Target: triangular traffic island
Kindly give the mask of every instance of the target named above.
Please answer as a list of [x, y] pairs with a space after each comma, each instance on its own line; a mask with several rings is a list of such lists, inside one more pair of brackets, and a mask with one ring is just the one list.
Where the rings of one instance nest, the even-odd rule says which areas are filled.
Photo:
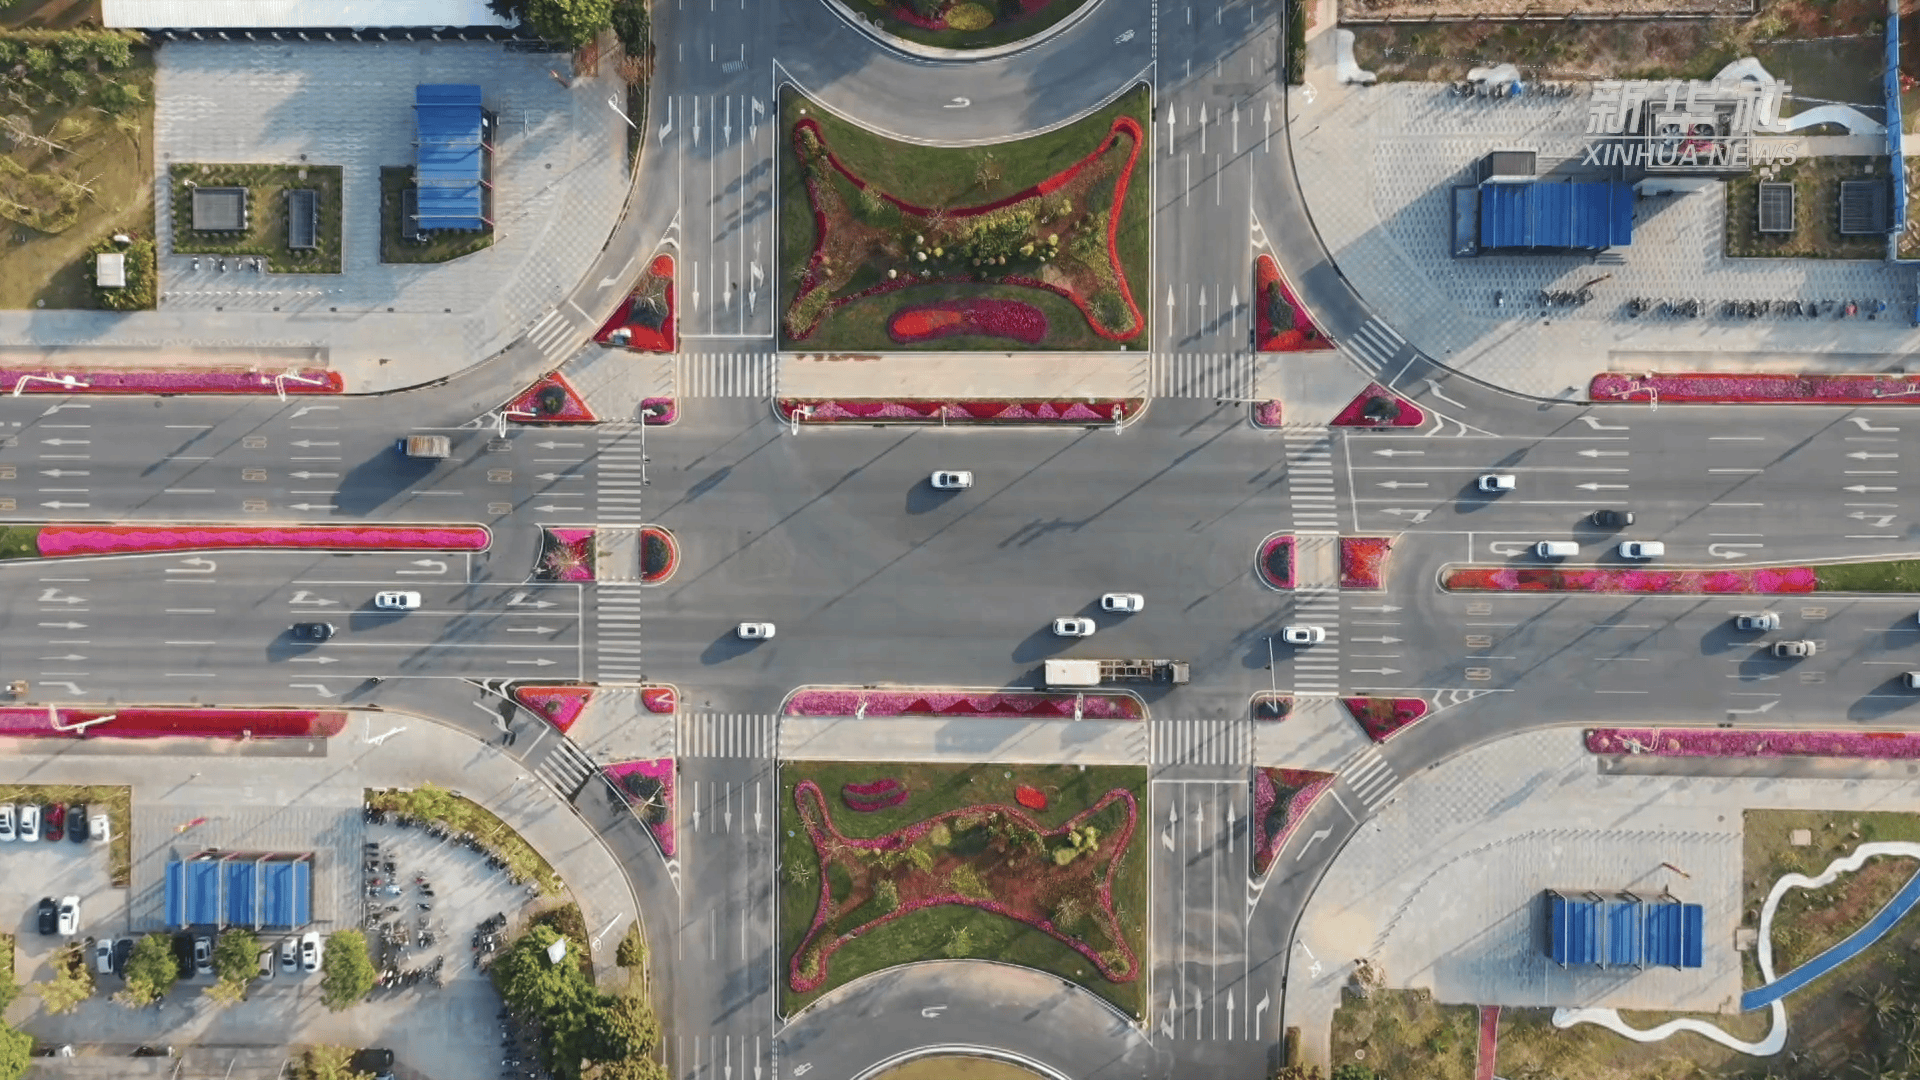
[[1420, 698], [1355, 697], [1340, 699], [1350, 714], [1359, 722], [1370, 739], [1377, 743], [1384, 742], [1402, 730], [1426, 716], [1429, 710], [1427, 702]]
[[594, 688], [583, 686], [516, 686], [512, 692], [515, 701], [551, 724], [565, 735], [581, 714], [592, 695]]
[[1254, 802], [1252, 826], [1254, 832], [1253, 871], [1256, 876], [1265, 874], [1277, 853], [1305, 817], [1312, 805], [1331, 785], [1335, 774], [1306, 770], [1269, 767], [1260, 767], [1254, 771]]
[[1340, 537], [1339, 544], [1340, 587], [1344, 590], [1383, 590], [1392, 541], [1385, 537]]
[[507, 419], [517, 423], [542, 424], [582, 424], [599, 422], [581, 396], [562, 374], [556, 371], [546, 375], [508, 403], [503, 412]]
[[542, 529], [541, 548], [533, 574], [533, 580], [552, 581], [592, 581], [596, 579], [596, 553], [595, 529]]
[[1331, 426], [1343, 426], [1385, 428], [1408, 428], [1422, 426], [1427, 418], [1424, 411], [1406, 399], [1374, 383], [1370, 384], [1331, 421]]
[[607, 766], [603, 772], [648, 829], [665, 857], [672, 858], [676, 851], [674, 823], [675, 761], [671, 758], [623, 762]]
[[1319, 330], [1282, 277], [1273, 257], [1262, 254], [1256, 262], [1256, 314], [1258, 351], [1264, 353], [1320, 351], [1335, 348], [1334, 344]]
[[1260, 546], [1256, 559], [1256, 569], [1263, 583], [1273, 590], [1292, 590], [1295, 584], [1295, 536], [1289, 533], [1274, 533], [1265, 538]]
[[676, 349], [676, 319], [674, 289], [674, 261], [672, 255], [662, 254], [655, 257], [633, 291], [595, 335], [596, 342], [641, 352], [670, 353]]
[[643, 584], [659, 584], [670, 578], [677, 569], [680, 559], [677, 541], [670, 531], [661, 526], [649, 525], [640, 529], [640, 576]]

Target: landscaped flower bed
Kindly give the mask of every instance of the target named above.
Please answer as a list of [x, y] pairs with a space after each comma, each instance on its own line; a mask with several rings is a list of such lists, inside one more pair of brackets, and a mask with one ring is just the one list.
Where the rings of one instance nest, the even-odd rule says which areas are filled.
[[1100, 399], [1085, 401], [1031, 400], [916, 400], [848, 399], [824, 400], [779, 399], [776, 406], [780, 418], [791, 423], [795, 409], [805, 407], [811, 411], [801, 415], [801, 423], [876, 422], [1025, 424], [1030, 423], [1059, 423], [1087, 424], [1123, 422], [1138, 413], [1144, 405], [1144, 399]]
[[1018, 785], [1015, 790], [1016, 801], [1022, 806], [1034, 810], [1045, 810], [1048, 806], [1048, 799], [1045, 793], [1028, 785]]
[[1278, 590], [1288, 590], [1293, 588], [1295, 583], [1295, 536], [1285, 533], [1273, 533], [1262, 542], [1256, 558], [1256, 568], [1262, 580], [1268, 587]]
[[1144, 716], [1140, 701], [1131, 695], [1110, 693], [939, 692], [915, 689], [885, 690], [847, 690], [809, 689], [793, 693], [782, 708], [785, 716], [855, 716], [864, 704], [866, 717], [910, 716], [992, 716], [1073, 719], [1078, 705], [1081, 719], [1136, 720]]
[[274, 394], [283, 390], [288, 395], [322, 395], [343, 393], [344, 383], [341, 372], [325, 369], [294, 369], [282, 370], [201, 370], [179, 369], [134, 370], [73, 370], [67, 371], [0, 369], [0, 393], [45, 394]]
[[673, 806], [675, 779], [675, 761], [671, 758], [625, 762], [607, 766], [604, 771], [615, 787], [630, 804], [654, 837], [664, 856], [672, 858], [676, 852]]
[[595, 581], [595, 564], [596, 554], [595, 529], [543, 529], [541, 549], [533, 576], [535, 580], [558, 581]]
[[648, 426], [663, 426], [673, 424], [677, 419], [677, 401], [672, 397], [649, 397], [643, 399], [639, 406], [642, 423]]
[[1385, 427], [1417, 427], [1423, 425], [1426, 418], [1423, 410], [1406, 399], [1385, 389], [1376, 383], [1371, 383], [1331, 421], [1332, 426]]
[[1262, 254], [1256, 261], [1256, 313], [1258, 352], [1293, 352], [1326, 350], [1336, 347], [1318, 329], [1282, 277], [1275, 261], [1270, 255]]
[[1047, 318], [1037, 307], [1018, 301], [970, 298], [900, 308], [889, 321], [888, 331], [893, 340], [902, 343], [929, 341], [962, 334], [1009, 338], [1034, 346], [1044, 338], [1047, 330]]
[[1252, 823], [1254, 830], [1253, 869], [1254, 875], [1264, 875], [1271, 865], [1275, 855], [1293, 833], [1314, 803], [1332, 784], [1335, 774], [1307, 770], [1261, 767], [1254, 771], [1254, 805]]
[[670, 686], [643, 687], [640, 693], [642, 703], [648, 712], [656, 714], [671, 714], [676, 710], [678, 697], [676, 688]]
[[655, 257], [633, 291], [595, 335], [595, 341], [642, 352], [672, 353], [676, 346], [676, 327], [674, 289], [674, 261], [671, 255], [663, 254]]
[[1589, 395], [1593, 401], [1634, 400], [1678, 403], [1761, 402], [1826, 404], [1845, 403], [1913, 404], [1920, 401], [1920, 383], [1903, 375], [1848, 374], [1680, 373], [1627, 374], [1606, 372], [1591, 379]]
[[521, 705], [549, 722], [563, 734], [567, 733], [581, 714], [594, 692], [590, 686], [516, 686], [513, 690], [514, 699]]
[[381, 550], [476, 551], [487, 549], [491, 535], [482, 527], [431, 528], [336, 526], [277, 527], [255, 526], [171, 526], [49, 525], [40, 527], [37, 539], [39, 554], [50, 557], [146, 552], [270, 548], [375, 551]]
[[[288, 738], [316, 739], [330, 737], [345, 729], [346, 712], [323, 710], [120, 707], [116, 708], [56, 709], [57, 722], [46, 707], [0, 707], [0, 737], [123, 738], [201, 737], [245, 739]], [[86, 726], [83, 730], [65, 730], [88, 721], [111, 716], [107, 721]]]
[[849, 783], [842, 786], [842, 801], [851, 809], [857, 812], [874, 812], [896, 806], [907, 800], [909, 792], [899, 780], [889, 777], [867, 783]]
[[1253, 422], [1258, 428], [1280, 428], [1283, 423], [1283, 410], [1281, 400], [1274, 399], [1259, 402], [1253, 405]]
[[1391, 547], [1391, 539], [1382, 537], [1341, 537], [1339, 543], [1339, 559], [1341, 575], [1340, 588], [1372, 590], [1383, 589], [1387, 561]]
[[1705, 728], [1596, 728], [1585, 731], [1586, 749], [1597, 754], [1639, 754], [1676, 757], [1827, 757], [1853, 759], [1920, 760], [1920, 732], [1858, 732], [1806, 730], [1761, 730]]
[[1424, 717], [1430, 711], [1427, 702], [1420, 698], [1353, 697], [1340, 700], [1374, 742], [1384, 742], [1399, 731]]
[[[996, 152], [939, 150], [892, 143], [804, 107], [804, 99], [789, 96], [783, 103], [795, 166], [785, 199], [796, 208], [804, 191], [812, 237], [798, 214], [782, 223], [783, 251], [799, 273], [782, 288], [784, 338], [791, 344], [816, 339], [824, 351], [891, 346], [994, 349], [1013, 343], [1030, 348], [1078, 349], [1141, 339], [1148, 325], [1129, 282], [1145, 272], [1139, 234], [1148, 207], [1127, 193], [1145, 141], [1146, 96], [1132, 95], [1067, 131], [1022, 140], [1001, 151], [1024, 183], [1062, 159], [1060, 141], [1087, 146], [1095, 123], [1108, 125], [1103, 137], [1080, 160], [1006, 195], [989, 197], [1000, 184]], [[931, 168], [924, 183], [890, 170], [882, 155], [968, 157], [975, 183], [961, 189], [947, 169]], [[919, 304], [897, 312], [877, 305], [874, 299], [919, 286]], [[829, 146], [828, 126], [848, 144], [859, 171]], [[881, 182], [907, 184], [911, 191], [884, 191]], [[1123, 224], [1128, 263], [1120, 255]]]
[[662, 527], [649, 525], [640, 530], [640, 566], [641, 580], [648, 584], [658, 584], [670, 578], [677, 568], [679, 561], [677, 541], [669, 530]]
[[[1130, 790], [1115, 789], [1059, 827], [1047, 830], [1017, 807], [978, 804], [950, 810], [874, 839], [850, 839], [836, 829], [819, 786], [809, 779], [797, 783], [794, 802], [819, 864], [819, 904], [813, 923], [789, 962], [789, 987], [798, 993], [819, 989], [828, 979], [831, 956], [849, 941], [925, 908], [960, 904], [1002, 915], [1040, 930], [1080, 953], [1110, 982], [1131, 982], [1139, 978], [1139, 965], [1114, 913], [1112, 893], [1115, 871], [1137, 825], [1138, 807]], [[1123, 808], [1120, 826], [1109, 835], [1088, 827], [1109, 807]], [[850, 883], [844, 902], [836, 900], [832, 870], [842, 871]], [[871, 916], [844, 921], [837, 933], [827, 929], [841, 915], [872, 912]], [[1069, 897], [1080, 904], [1068, 927], [1061, 910]]]
[[1734, 569], [1691, 569], [1669, 570], [1588, 567], [1584, 568], [1464, 566], [1446, 569], [1441, 576], [1442, 587], [1454, 591], [1583, 592], [1646, 594], [1802, 594], [1820, 591], [1819, 570], [1804, 566], [1783, 566]]
[[563, 375], [556, 371], [544, 376], [506, 405], [505, 414], [512, 422], [547, 424], [585, 424], [597, 422], [597, 418]]

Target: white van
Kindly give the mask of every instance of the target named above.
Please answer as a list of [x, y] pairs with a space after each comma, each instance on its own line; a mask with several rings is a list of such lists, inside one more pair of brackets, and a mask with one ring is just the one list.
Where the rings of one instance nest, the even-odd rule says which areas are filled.
[[1579, 554], [1579, 546], [1576, 542], [1568, 541], [1540, 541], [1534, 549], [1536, 557], [1543, 559], [1558, 559], [1574, 557]]

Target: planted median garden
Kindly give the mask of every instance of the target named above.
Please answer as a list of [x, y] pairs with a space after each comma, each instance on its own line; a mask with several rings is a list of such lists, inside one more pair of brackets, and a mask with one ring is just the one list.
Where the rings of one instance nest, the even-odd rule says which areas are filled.
[[898, 142], [841, 120], [792, 91], [782, 97], [782, 130], [789, 143], [781, 190], [780, 240], [784, 266], [796, 268], [781, 284], [783, 347], [825, 350], [1046, 351], [1119, 349], [1147, 341], [1147, 314], [1138, 299], [1147, 279], [1150, 206], [1145, 176], [1134, 174], [1148, 148], [1150, 93], [1142, 86], [1081, 121], [1032, 138], [981, 148], [928, 147]]
[[1480, 566], [1453, 566], [1441, 571], [1441, 587], [1455, 591], [1552, 592], [1588, 592], [1632, 594], [1727, 595], [1789, 595], [1819, 593], [1920, 592], [1920, 559], [1891, 559], [1817, 565], [1779, 565], [1733, 569], [1649, 569], [1622, 567]]
[[1143, 1016], [1147, 854], [1140, 839], [1146, 802], [1146, 770], [1117, 766], [879, 764], [802, 762], [785, 765], [782, 778], [781, 934], [784, 1013], [790, 1016], [832, 989], [890, 966], [924, 960], [981, 958], [1036, 968], [1085, 987], [1133, 1017]]

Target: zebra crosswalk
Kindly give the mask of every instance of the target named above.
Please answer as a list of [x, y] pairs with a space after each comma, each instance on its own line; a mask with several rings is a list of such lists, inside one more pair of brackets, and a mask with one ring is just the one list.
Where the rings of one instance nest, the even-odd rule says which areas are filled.
[[642, 648], [642, 585], [601, 583], [593, 586], [594, 618], [594, 669], [596, 682], [644, 682]]
[[1368, 372], [1378, 375], [1393, 360], [1406, 343], [1403, 337], [1376, 317], [1365, 322], [1352, 338], [1340, 343]]
[[563, 737], [544, 740], [545, 753], [539, 760], [531, 764], [531, 771], [551, 786], [567, 800], [571, 800], [594, 774], [598, 767], [588, 755], [570, 740]]
[[1251, 727], [1244, 720], [1203, 720], [1169, 719], [1152, 721], [1152, 760], [1155, 765], [1244, 765], [1251, 761]]
[[1154, 353], [1151, 362], [1151, 394], [1158, 396], [1245, 400], [1256, 396], [1256, 366], [1259, 360], [1253, 353]]
[[1299, 650], [1293, 661], [1295, 695], [1333, 695], [1340, 691], [1340, 596], [1336, 583], [1331, 585], [1299, 582], [1292, 595], [1297, 622], [1323, 627], [1326, 632], [1325, 642]]
[[636, 426], [602, 436], [594, 460], [595, 475], [596, 521], [605, 525], [644, 524], [643, 504], [647, 459], [640, 427]]
[[1338, 531], [1339, 518], [1333, 472], [1332, 436], [1328, 429], [1320, 427], [1283, 430], [1287, 485], [1295, 529], [1307, 531]]
[[676, 397], [773, 397], [775, 355], [767, 353], [713, 353], [691, 354], [683, 353], [675, 358]]
[[526, 336], [547, 362], [555, 362], [573, 343], [572, 325], [557, 307], [546, 312], [528, 331]]
[[1388, 798], [1400, 782], [1400, 778], [1376, 746], [1369, 745], [1357, 751], [1336, 767], [1336, 772], [1345, 781], [1346, 785], [1361, 801], [1366, 812], [1370, 813], [1378, 809]]
[[715, 714], [691, 713], [681, 716], [679, 757], [712, 757], [769, 758], [775, 755], [777, 718], [771, 715], [759, 714]]

